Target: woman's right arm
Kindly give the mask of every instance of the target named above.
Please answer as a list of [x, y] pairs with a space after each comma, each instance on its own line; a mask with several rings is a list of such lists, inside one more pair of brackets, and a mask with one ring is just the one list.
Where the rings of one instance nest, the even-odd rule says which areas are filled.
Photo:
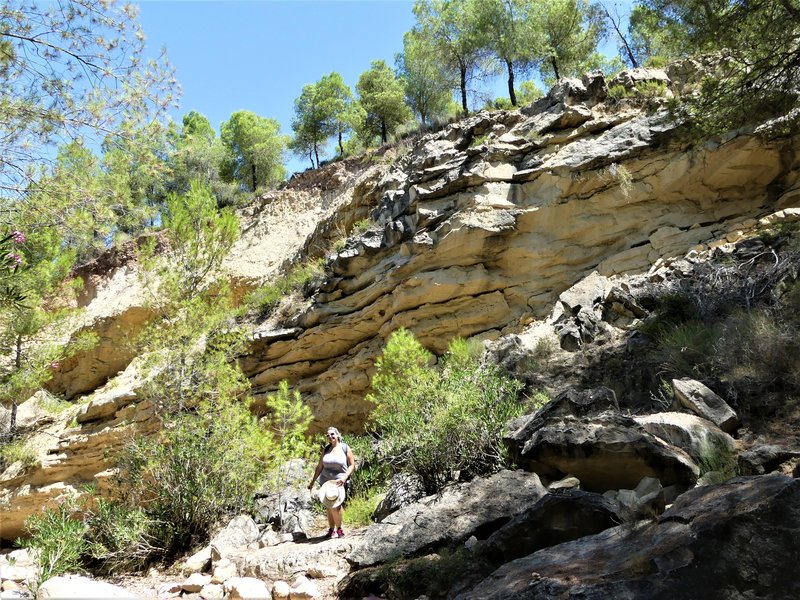
[[323, 466], [322, 455], [316, 467], [314, 474], [308, 486], [307, 486], [309, 490], [311, 490], [317, 478], [323, 470]]

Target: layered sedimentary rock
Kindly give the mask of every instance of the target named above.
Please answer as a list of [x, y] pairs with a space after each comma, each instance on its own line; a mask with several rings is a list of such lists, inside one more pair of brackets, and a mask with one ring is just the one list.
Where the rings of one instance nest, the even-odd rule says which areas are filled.
[[703, 243], [721, 244], [734, 239], [777, 204], [774, 190], [792, 188], [797, 177], [792, 140], [767, 141], [746, 133], [732, 133], [722, 139], [688, 147], [673, 141], [674, 126], [665, 109], [657, 104], [613, 105], [603, 101], [606, 89], [601, 75], [563, 82], [545, 98], [521, 111], [477, 115], [422, 138], [378, 183], [379, 206], [372, 212], [376, 227], [350, 244], [328, 262], [333, 275], [313, 297], [313, 305], [291, 318], [290, 327], [273, 336], [267, 323], [242, 364], [257, 394], [267, 393], [285, 377], [307, 394], [320, 427], [334, 421], [347, 429], [358, 429], [371, 408], [363, 401], [375, 360], [389, 334], [401, 326], [412, 330], [433, 352], [442, 352], [452, 336], [495, 338], [549, 312], [560, 293], [593, 271], [605, 276], [644, 271], [661, 258], [682, 254]]

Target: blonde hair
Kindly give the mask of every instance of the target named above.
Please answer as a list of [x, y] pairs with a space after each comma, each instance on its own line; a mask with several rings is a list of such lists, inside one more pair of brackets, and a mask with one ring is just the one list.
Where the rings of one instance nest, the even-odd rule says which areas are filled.
[[334, 433], [338, 441], [341, 442], [342, 440], [342, 436], [338, 429], [335, 427], [328, 427], [326, 431], [328, 433]]

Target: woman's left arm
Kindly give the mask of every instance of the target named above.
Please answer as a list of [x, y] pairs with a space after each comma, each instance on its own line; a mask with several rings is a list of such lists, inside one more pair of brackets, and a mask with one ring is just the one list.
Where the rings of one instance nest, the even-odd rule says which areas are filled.
[[347, 466], [346, 475], [344, 481], [347, 481], [355, 470], [355, 463], [354, 456], [351, 449], [348, 445], [348, 449], [346, 457], [347, 459]]

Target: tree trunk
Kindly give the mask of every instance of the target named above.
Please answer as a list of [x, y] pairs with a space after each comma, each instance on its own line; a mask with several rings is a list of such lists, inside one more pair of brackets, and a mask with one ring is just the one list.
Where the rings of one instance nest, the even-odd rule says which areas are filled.
[[550, 56], [551, 64], [553, 68], [556, 80], [556, 81], [560, 80], [560, 74], [558, 70], [558, 67], [555, 56]]
[[[10, 419], [8, 436], [9, 434], [9, 439], [13, 439], [16, 435], [17, 407], [17, 399], [12, 397]], [[22, 344], [23, 340], [22, 335], [18, 334], [15, 341], [15, 357], [14, 364], [17, 371], [21, 369], [22, 357]]]
[[[314, 143], [314, 155], [316, 159], [316, 168], [319, 168], [320, 164], [319, 165], [319, 160], [318, 147], [316, 143]], [[312, 163], [313, 165], [313, 160]]]
[[421, 131], [424, 132], [426, 131], [426, 115], [424, 111], [420, 109], [421, 127]]
[[460, 82], [462, 105], [464, 115], [468, 115], [467, 95], [466, 84], [466, 67], [462, 65], [460, 68]]
[[342, 139], [342, 132], [340, 129], [338, 132], [338, 142], [340, 154], [340, 156], [344, 156], [344, 151]]
[[514, 77], [513, 64], [510, 60], [506, 60], [507, 67], [508, 71], [508, 86], [509, 96], [512, 106], [517, 107], [517, 99], [515, 94], [514, 83]]
[[16, 398], [11, 403], [10, 422], [8, 434], [8, 439], [11, 440], [16, 436], [17, 405]]
[[387, 130], [386, 123], [385, 119], [381, 119], [381, 134], [382, 144], [386, 144], [388, 140], [388, 135]]
[[618, 20], [613, 17], [605, 6], [601, 5], [604, 12], [607, 18], [611, 23], [616, 33], [623, 45], [628, 56], [632, 68], [638, 68], [638, 62], [635, 58], [632, 50], [625, 36], [622, 32], [619, 26]]
[[253, 191], [255, 192], [257, 188], [256, 168], [255, 164], [252, 164], [251, 167], [252, 177], [252, 181]]

